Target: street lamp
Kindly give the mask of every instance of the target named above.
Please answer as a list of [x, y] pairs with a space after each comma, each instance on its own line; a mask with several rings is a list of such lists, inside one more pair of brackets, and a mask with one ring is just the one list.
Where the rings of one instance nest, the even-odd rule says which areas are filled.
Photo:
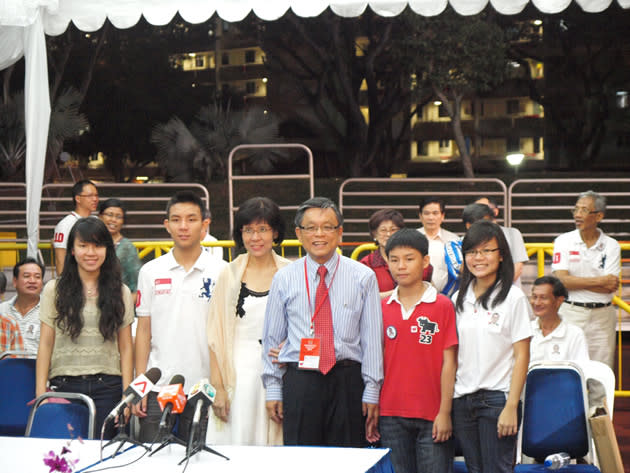
[[517, 152], [513, 152], [515, 153], [510, 153], [506, 155], [506, 159], [509, 164], [514, 168], [514, 172], [515, 176], [516, 176], [518, 169], [519, 166], [522, 162], [525, 156], [523, 153]]

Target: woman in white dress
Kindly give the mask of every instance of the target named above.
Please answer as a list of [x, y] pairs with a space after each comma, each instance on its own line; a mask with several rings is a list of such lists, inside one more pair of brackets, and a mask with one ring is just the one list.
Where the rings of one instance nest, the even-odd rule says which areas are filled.
[[257, 445], [277, 445], [282, 443], [282, 427], [269, 420], [265, 407], [265, 394], [261, 379], [262, 363], [262, 331], [267, 297], [273, 277], [278, 269], [290, 262], [274, 253], [273, 246], [282, 242], [285, 228], [279, 207], [270, 199], [263, 197], [255, 197], [242, 204], [235, 216], [234, 241], [247, 252], [239, 256], [222, 271], [215, 287], [211, 301], [207, 328], [211, 367], [211, 383], [217, 390], [206, 437], [208, 444]]

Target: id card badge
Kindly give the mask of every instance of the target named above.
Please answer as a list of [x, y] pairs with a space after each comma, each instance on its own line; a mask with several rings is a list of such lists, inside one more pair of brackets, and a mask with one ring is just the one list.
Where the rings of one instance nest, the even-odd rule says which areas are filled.
[[320, 338], [302, 338], [300, 345], [300, 352], [298, 364], [298, 368], [302, 369], [319, 370], [320, 353]]

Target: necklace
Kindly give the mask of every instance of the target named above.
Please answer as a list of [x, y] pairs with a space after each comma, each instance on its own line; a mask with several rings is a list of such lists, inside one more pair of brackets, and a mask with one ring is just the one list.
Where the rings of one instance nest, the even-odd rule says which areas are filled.
[[86, 289], [86, 294], [90, 297], [96, 294], [98, 289], [98, 287], [88, 288], [86, 286], [85, 291]]

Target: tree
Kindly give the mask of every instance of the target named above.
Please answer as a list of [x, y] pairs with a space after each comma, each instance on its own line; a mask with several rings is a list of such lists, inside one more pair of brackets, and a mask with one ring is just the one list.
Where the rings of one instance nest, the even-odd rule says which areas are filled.
[[[179, 117], [173, 117], [166, 123], [157, 125], [152, 132], [151, 141], [157, 148], [156, 160], [165, 171], [168, 180], [187, 182], [193, 181], [205, 184], [214, 178], [224, 178], [227, 174], [227, 159], [231, 150], [239, 144], [249, 144], [279, 143], [278, 122], [275, 116], [259, 108], [237, 111], [232, 110], [229, 104], [225, 106], [215, 103], [201, 109], [188, 128]], [[254, 171], [262, 174], [271, 171], [277, 162], [286, 157], [285, 153], [271, 150], [249, 150], [238, 155], [237, 160], [243, 165], [247, 164]]]
[[441, 101], [450, 118], [453, 132], [466, 177], [470, 178], [474, 177], [473, 165], [461, 124], [461, 110], [462, 100], [491, 90], [504, 81], [507, 65], [506, 51], [507, 47], [507, 39], [503, 31], [487, 13], [462, 17], [449, 8], [437, 17], [420, 17], [410, 14], [402, 16], [405, 34], [401, 38], [396, 58], [399, 64], [404, 64], [416, 78], [417, 84], [416, 89], [424, 98], [429, 90]]
[[[5, 180], [23, 180], [26, 152], [26, 145], [24, 115], [24, 96], [23, 91], [19, 91], [13, 95], [9, 96], [5, 103], [0, 105], [0, 176]], [[69, 87], [57, 95], [52, 105], [46, 152], [47, 162], [54, 162], [59, 155], [66, 140], [76, 138], [87, 126], [87, 118], [79, 112], [80, 94], [76, 89]]]
[[628, 90], [630, 64], [627, 55], [630, 12], [614, 4], [605, 11], [597, 14], [583, 12], [578, 6], [571, 5], [560, 14], [544, 16], [543, 21], [543, 35], [533, 30], [527, 37], [529, 41], [512, 44], [509, 52], [512, 59], [526, 65], [526, 58], [532, 58], [544, 64], [544, 80], [535, 80], [529, 75], [523, 78], [532, 99], [544, 106], [547, 129], [545, 136], [545, 158], [549, 167], [566, 167], [570, 165], [579, 169], [591, 169], [597, 162], [614, 114], [611, 106], [616, 90]]
[[266, 54], [266, 61], [276, 93], [286, 106], [275, 110], [302, 129], [310, 131], [319, 145], [332, 156], [327, 161], [327, 174], [334, 175], [362, 176], [367, 175], [386, 175], [400, 168], [408, 157], [407, 147], [410, 121], [415, 111], [410, 104], [410, 80], [391, 60], [394, 36], [401, 19], [379, 17], [368, 10], [359, 18], [342, 18], [327, 10], [316, 18], [299, 18], [289, 12], [277, 21], [263, 23], [253, 19], [258, 32], [259, 43]]

